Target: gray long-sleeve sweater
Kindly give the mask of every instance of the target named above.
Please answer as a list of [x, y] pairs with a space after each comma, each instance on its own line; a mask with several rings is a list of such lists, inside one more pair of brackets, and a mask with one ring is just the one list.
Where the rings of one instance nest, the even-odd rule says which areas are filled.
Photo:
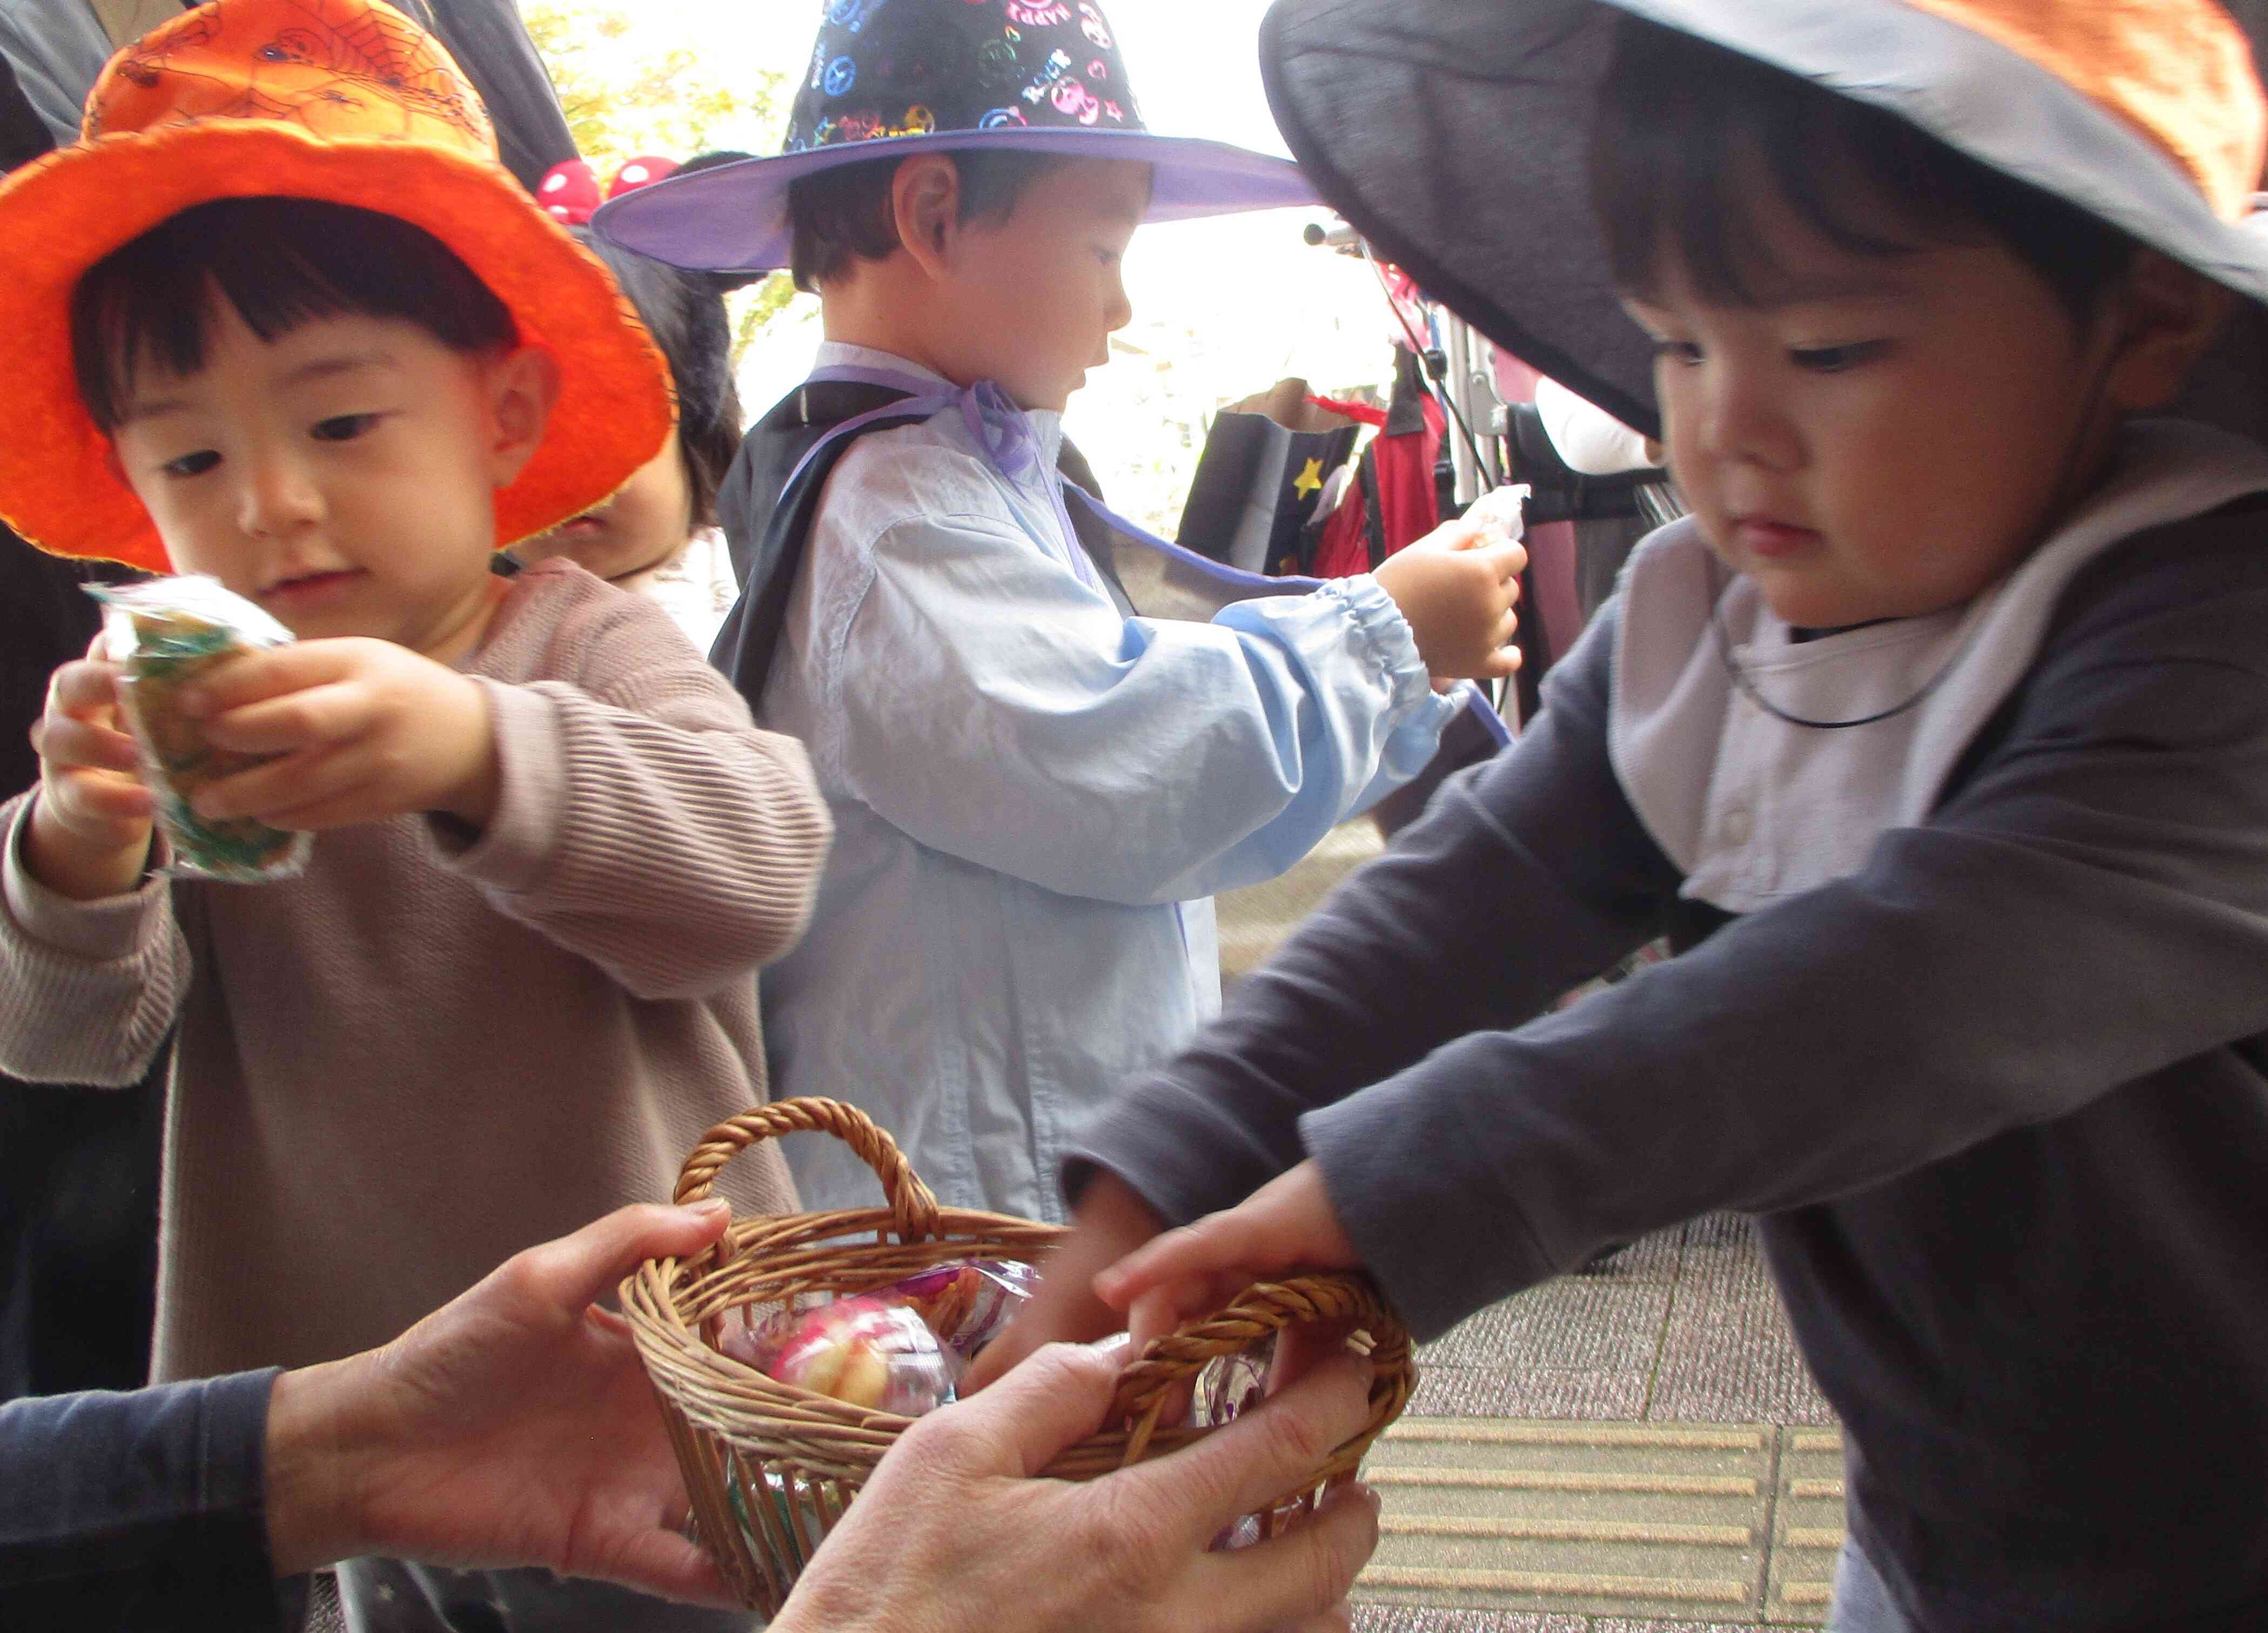
[[[477, 839], [417, 816], [322, 834], [302, 878], [253, 886], [156, 879], [131, 895], [81, 904], [45, 891], [20, 864], [19, 830], [33, 792], [0, 810], [0, 1069], [41, 1083], [132, 1084], [179, 1017], [166, 1151], [154, 1376], [160, 1381], [332, 1358], [384, 1342], [514, 1254], [628, 1202], [667, 1201], [682, 1159], [709, 1126], [768, 1097], [754, 972], [795, 939], [809, 912], [830, 828], [799, 744], [753, 727], [745, 705], [654, 605], [557, 562], [517, 577], [483, 646], [465, 666], [488, 693], [502, 773], [495, 819]], [[743, 1208], [792, 1208], [793, 1192], [776, 1148], [763, 1145], [731, 1165], [723, 1187]]]
[[[1423, 822], [1341, 892], [1186, 1054], [1126, 1094], [1079, 1142], [1069, 1181], [1107, 1165], [1177, 1222], [1232, 1203], [1306, 1155], [1316, 1159], [1351, 1239], [1421, 1335], [1635, 1235], [1718, 1207], [1753, 1211], [1802, 1349], [1848, 1430], [1852, 1529], [1918, 1625], [1933, 1630], [2268, 1626], [2268, 506], [2251, 500], [2115, 547], [2065, 591], [2034, 668], [1968, 749], [1926, 822], [1886, 832], [1858, 873], [1734, 920], [1693, 906], [1615, 780], [1606, 732], [1616, 621], [1610, 611], [1547, 683], [1548, 705], [1513, 751], [1446, 788]], [[1541, 1013], [1553, 996], [1664, 930], [1683, 955], [1564, 1013]]]

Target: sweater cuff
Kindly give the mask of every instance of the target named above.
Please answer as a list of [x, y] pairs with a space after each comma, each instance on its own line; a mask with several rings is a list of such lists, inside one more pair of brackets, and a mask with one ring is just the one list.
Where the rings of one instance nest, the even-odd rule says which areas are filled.
[[1160, 1078], [1127, 1092], [1087, 1122], [1066, 1148], [1059, 1173], [1064, 1196], [1072, 1207], [1097, 1173], [1108, 1169], [1130, 1185], [1169, 1225], [1180, 1225], [1233, 1205], [1300, 1160], [1297, 1147], [1270, 1151], [1262, 1131], [1226, 1114], [1220, 1102], [1199, 1090]]
[[1500, 1175], [1472, 1171], [1480, 1159], [1456, 1114], [1419, 1080], [1406, 1074], [1300, 1117], [1300, 1133], [1308, 1156], [1319, 1164], [1332, 1208], [1362, 1262], [1421, 1342], [1439, 1336], [1478, 1309], [1557, 1273], [1524, 1219], [1504, 1196]]
[[556, 854], [568, 788], [568, 769], [562, 724], [556, 702], [536, 688], [504, 684], [484, 676], [473, 675], [488, 702], [497, 759], [497, 798], [489, 825], [475, 836], [466, 825], [446, 817], [429, 818], [429, 828], [449, 866], [478, 882], [513, 894], [524, 894], [538, 884]]
[[1391, 689], [1390, 710], [1402, 711], [1433, 696], [1431, 676], [1418, 650], [1413, 629], [1395, 602], [1370, 574], [1329, 581], [1316, 594], [1342, 600], [1356, 629], [1363, 649], [1370, 654]]
[[48, 949], [92, 962], [114, 962], [129, 959], [150, 945], [158, 933], [167, 880], [154, 873], [129, 894], [88, 901], [74, 900], [48, 889], [33, 877], [22, 859], [22, 846], [37, 795], [35, 791], [17, 807], [0, 849], [0, 890], [10, 921], [29, 939]]

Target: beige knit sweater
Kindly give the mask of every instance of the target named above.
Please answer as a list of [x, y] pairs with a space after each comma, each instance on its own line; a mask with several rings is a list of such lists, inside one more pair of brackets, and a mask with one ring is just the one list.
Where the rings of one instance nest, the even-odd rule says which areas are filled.
[[[131, 1085], [179, 1019], [166, 1139], [154, 1378], [163, 1380], [337, 1357], [387, 1339], [513, 1254], [630, 1201], [667, 1201], [681, 1159], [709, 1125], [767, 1098], [754, 973], [801, 933], [828, 842], [829, 821], [799, 743], [755, 729], [743, 702], [654, 606], [559, 561], [517, 578], [482, 648], [463, 665], [490, 696], [502, 779], [495, 820], [478, 838], [417, 816], [320, 835], [304, 877], [254, 887], [159, 879], [131, 895], [82, 905], [43, 890], [20, 865], [20, 829], [34, 791], [0, 810], [0, 1068], [29, 1081]], [[775, 1147], [761, 1146], [726, 1168], [723, 1187], [742, 1210], [789, 1208], [793, 1192]]]

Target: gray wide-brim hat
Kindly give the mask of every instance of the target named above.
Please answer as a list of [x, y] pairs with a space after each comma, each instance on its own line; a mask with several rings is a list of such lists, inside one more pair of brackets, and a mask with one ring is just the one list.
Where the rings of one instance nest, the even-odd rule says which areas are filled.
[[1897, 116], [1976, 160], [2066, 200], [2252, 300], [2268, 302], [2268, 223], [2250, 211], [2268, 122], [2246, 37], [2213, 0], [2083, 0], [2063, 18], [2018, 0], [1278, 0], [1262, 26], [1262, 70], [1285, 140], [1327, 200], [1384, 255], [1507, 350], [1634, 426], [1657, 433], [1650, 342], [1622, 311], [1588, 199], [1587, 128], [1621, 15], [1639, 17], [1764, 63]]
[[927, 151], [1013, 151], [1140, 163], [1152, 167], [1150, 222], [1319, 202], [1315, 190], [1292, 161], [1216, 142], [1157, 136], [1145, 128], [1115, 33], [1098, 0], [827, 0], [808, 69], [794, 99], [783, 153], [678, 176], [612, 200], [593, 215], [593, 231], [625, 247], [688, 269], [756, 273], [789, 265], [792, 248], [787, 196], [794, 182], [844, 165], [899, 160]]

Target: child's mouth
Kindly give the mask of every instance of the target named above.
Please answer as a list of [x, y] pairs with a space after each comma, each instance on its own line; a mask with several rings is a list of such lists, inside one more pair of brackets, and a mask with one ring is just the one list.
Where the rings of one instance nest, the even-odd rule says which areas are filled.
[[363, 570], [338, 570], [299, 576], [277, 582], [261, 592], [258, 599], [264, 603], [276, 603], [293, 607], [303, 608], [326, 600], [366, 576]]
[[1795, 555], [1815, 546], [1822, 536], [1815, 531], [1760, 517], [1734, 518], [1732, 524], [1735, 538], [1742, 550], [1752, 555], [1771, 561]]

